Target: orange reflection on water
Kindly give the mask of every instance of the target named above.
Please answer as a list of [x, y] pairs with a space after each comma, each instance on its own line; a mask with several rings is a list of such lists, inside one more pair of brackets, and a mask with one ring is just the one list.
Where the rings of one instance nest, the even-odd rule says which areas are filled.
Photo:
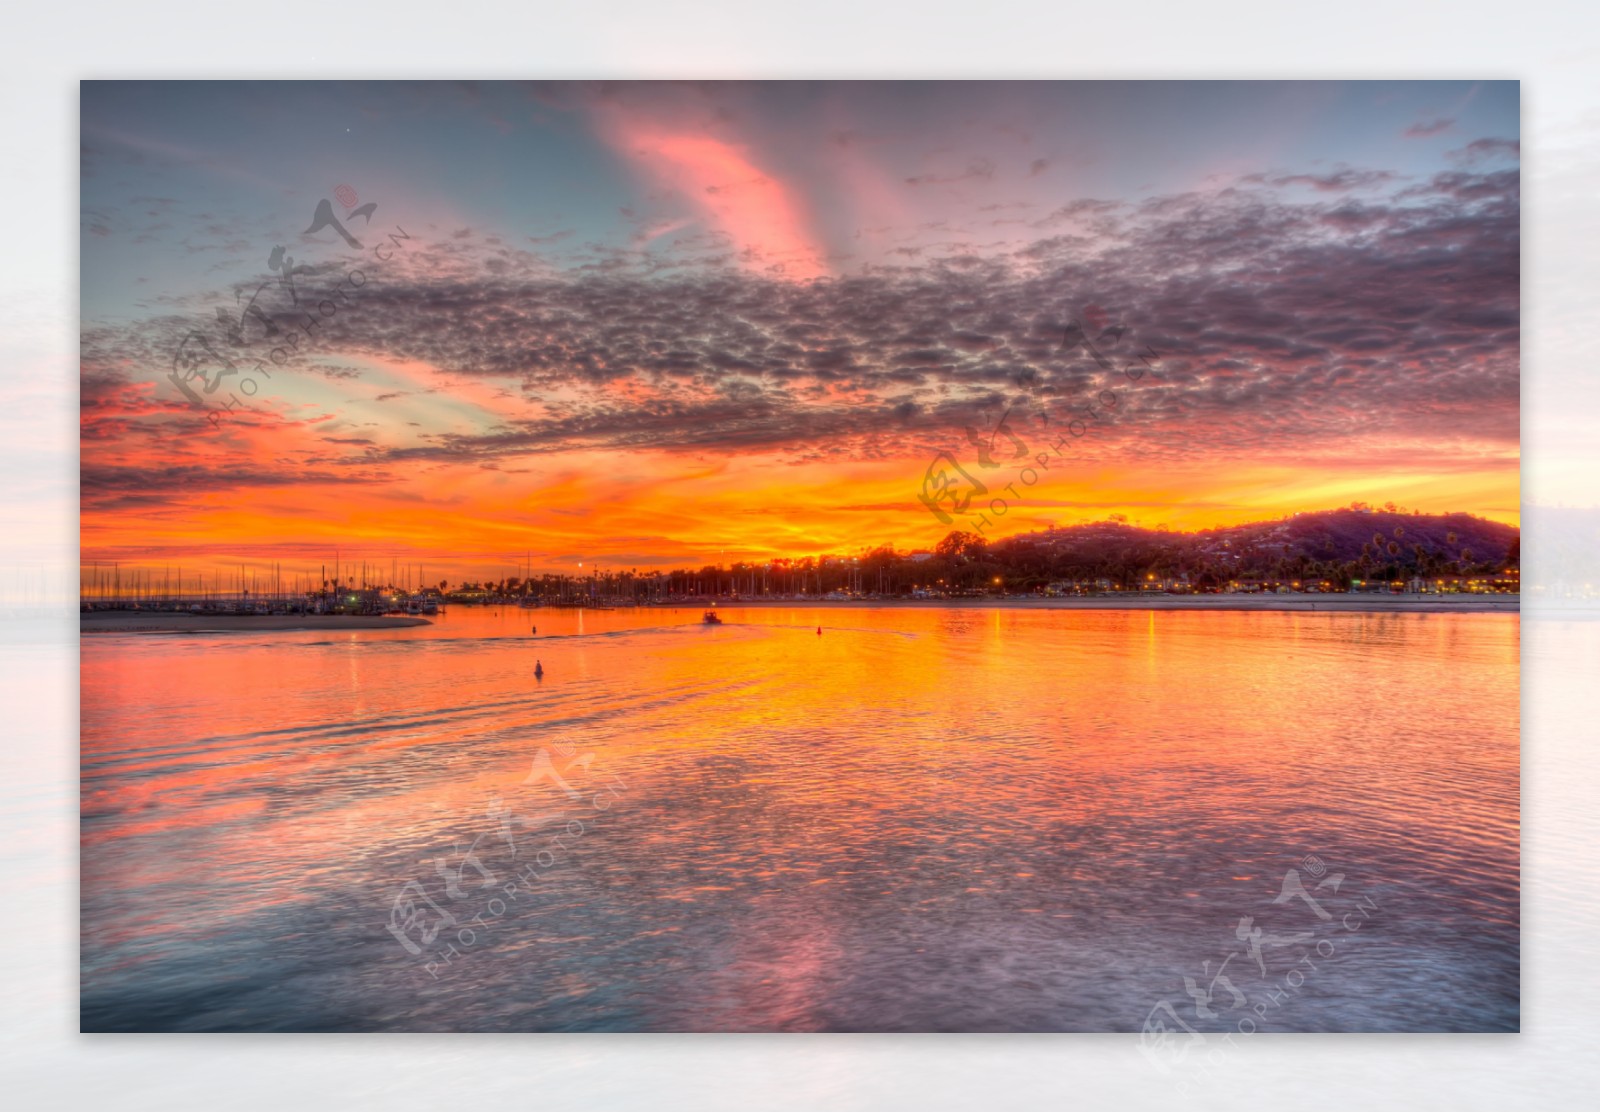
[[[1516, 972], [1518, 794], [1516, 616], [779, 607], [723, 608], [726, 626], [702, 627], [695, 609], [537, 613], [538, 638], [527, 611], [454, 611], [429, 628], [375, 632], [85, 639], [83, 654], [83, 863], [85, 980], [138, 992], [130, 946], [157, 964], [240, 946], [239, 938], [346, 940], [340, 994], [387, 1001], [380, 1027], [461, 1027], [452, 999], [508, 980], [530, 988], [472, 1026], [703, 1029], [1107, 1028], [1126, 1024], [1126, 1006], [1085, 981], [1091, 960], [1133, 979], [1130, 958], [1173, 936], [1224, 928], [1298, 856], [1312, 852], [1427, 905], [1417, 920], [1483, 936], [1492, 987]], [[481, 944], [427, 1000], [390, 1000], [419, 964], [382, 931], [396, 888], [415, 880], [447, 908], [437, 869], [473, 847], [504, 886], [572, 819], [580, 820]], [[557, 778], [531, 774], [543, 752]]]

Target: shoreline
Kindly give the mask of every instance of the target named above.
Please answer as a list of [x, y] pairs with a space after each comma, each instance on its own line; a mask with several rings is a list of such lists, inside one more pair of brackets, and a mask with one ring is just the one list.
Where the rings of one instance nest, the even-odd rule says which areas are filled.
[[1085, 610], [1299, 611], [1321, 613], [1520, 613], [1520, 595], [1463, 595], [1295, 594], [1141, 595], [1129, 593], [1120, 595], [1043, 598], [992, 597], [933, 599], [812, 600], [754, 599], [688, 601], [657, 606], [618, 607], [614, 610], [727, 610], [776, 607], [976, 609]]
[[80, 613], [80, 633], [215, 633], [272, 631], [383, 629], [432, 625], [429, 619], [411, 616], [311, 615], [197, 615], [172, 612], [109, 612]]
[[[865, 601], [716, 600], [717, 609], [782, 606], [797, 607], [915, 607], [953, 609], [1269, 611], [1297, 611], [1325, 613], [1520, 613], [1520, 596], [1506, 595], [1415, 596], [1309, 595], [1236, 595], [1138, 596], [1130, 593], [1127, 597], [991, 598], [922, 600], [888, 599]], [[678, 609], [706, 608], [711, 604], [681, 604]], [[646, 609], [674, 609], [670, 606]]]
[[[1508, 595], [1253, 595], [1141, 595], [1137, 594], [1051, 598], [986, 597], [939, 599], [808, 600], [761, 599], [703, 601], [607, 608], [616, 611], [681, 611], [785, 608], [796, 609], [906, 609], [1116, 611], [1192, 611], [1414, 614], [1520, 614], [1520, 596]], [[413, 616], [306, 615], [302, 616], [194, 615], [179, 612], [80, 612], [80, 634], [234, 633], [392, 629], [434, 625], [431, 619]], [[503, 606], [463, 606], [466, 611], [497, 611]], [[533, 614], [558, 608], [536, 608], [525, 613]]]

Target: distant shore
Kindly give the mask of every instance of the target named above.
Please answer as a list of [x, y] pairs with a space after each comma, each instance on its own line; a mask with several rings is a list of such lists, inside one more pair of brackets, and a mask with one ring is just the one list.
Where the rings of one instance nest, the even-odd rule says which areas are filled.
[[[1520, 613], [1520, 595], [1242, 594], [1177, 595], [1124, 593], [1111, 595], [1050, 598], [992, 597], [930, 599], [889, 598], [866, 600], [723, 599], [679, 602], [636, 608], [643, 611], [729, 611], [744, 608], [825, 608], [838, 610], [885, 608], [1171, 611], [1250, 611], [1327, 613]], [[309, 615], [268, 616], [111, 611], [80, 614], [80, 633], [212, 633], [277, 631], [389, 629], [433, 625], [430, 619], [409, 616]], [[463, 609], [492, 611], [499, 608], [492, 605]], [[536, 616], [538, 609], [523, 613]]]
[[162, 633], [183, 632], [206, 633], [270, 631], [380, 629], [432, 625], [429, 619], [408, 616], [314, 615], [212, 615], [154, 612], [109, 611], [80, 614], [80, 633]]
[[[795, 607], [824, 606], [842, 608], [883, 606], [984, 609], [1142, 610], [1297, 611], [1324, 613], [1519, 613], [1520, 595], [1488, 595], [1276, 594], [1225, 594], [1181, 595], [1124, 593], [1114, 595], [1047, 598], [994, 597], [930, 599], [881, 599], [862, 602], [830, 600], [716, 600], [717, 609], [782, 606]], [[685, 610], [711, 605], [683, 603], [675, 605]]]

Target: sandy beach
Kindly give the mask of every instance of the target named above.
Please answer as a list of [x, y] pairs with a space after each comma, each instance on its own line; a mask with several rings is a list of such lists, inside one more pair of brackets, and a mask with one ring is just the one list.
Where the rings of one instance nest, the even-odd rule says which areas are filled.
[[420, 617], [405, 616], [305, 615], [268, 616], [242, 615], [208, 615], [149, 612], [97, 612], [80, 615], [80, 633], [208, 633], [273, 631], [382, 629], [431, 625], [431, 621]]

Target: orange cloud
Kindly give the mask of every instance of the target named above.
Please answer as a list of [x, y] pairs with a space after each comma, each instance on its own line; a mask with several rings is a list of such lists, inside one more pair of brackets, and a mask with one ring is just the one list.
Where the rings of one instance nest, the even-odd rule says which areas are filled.
[[[289, 573], [311, 575], [340, 551], [345, 562], [369, 561], [387, 576], [391, 562], [424, 566], [431, 582], [513, 573], [529, 552], [538, 571], [570, 571], [578, 559], [614, 567], [674, 567], [848, 552], [890, 541], [902, 550], [930, 547], [949, 530], [915, 499], [924, 459], [788, 461], [777, 454], [693, 455], [672, 452], [587, 450], [531, 457], [503, 469], [429, 460], [396, 460], [376, 469], [328, 463], [315, 475], [270, 481], [271, 467], [304, 438], [300, 451], [331, 455], [307, 427], [286, 425], [247, 436], [244, 421], [208, 462], [264, 478], [257, 486], [198, 489], [177, 482], [158, 503], [84, 515], [84, 560], [121, 560], [124, 567], [185, 567], [186, 575], [233, 576], [240, 567], [263, 576], [278, 562]], [[1054, 467], [1018, 496], [1000, 490], [1015, 475], [980, 473], [1009, 504], [985, 532], [991, 538], [1121, 514], [1140, 524], [1188, 530], [1253, 521], [1363, 500], [1396, 500], [1430, 514], [1471, 508], [1494, 520], [1517, 523], [1518, 481], [1514, 454], [1455, 472], [1437, 472], [1426, 466], [1334, 469], [1319, 461], [1262, 463], [1248, 458], [1218, 458], [1176, 468], [1169, 463], [1146, 462]]]

